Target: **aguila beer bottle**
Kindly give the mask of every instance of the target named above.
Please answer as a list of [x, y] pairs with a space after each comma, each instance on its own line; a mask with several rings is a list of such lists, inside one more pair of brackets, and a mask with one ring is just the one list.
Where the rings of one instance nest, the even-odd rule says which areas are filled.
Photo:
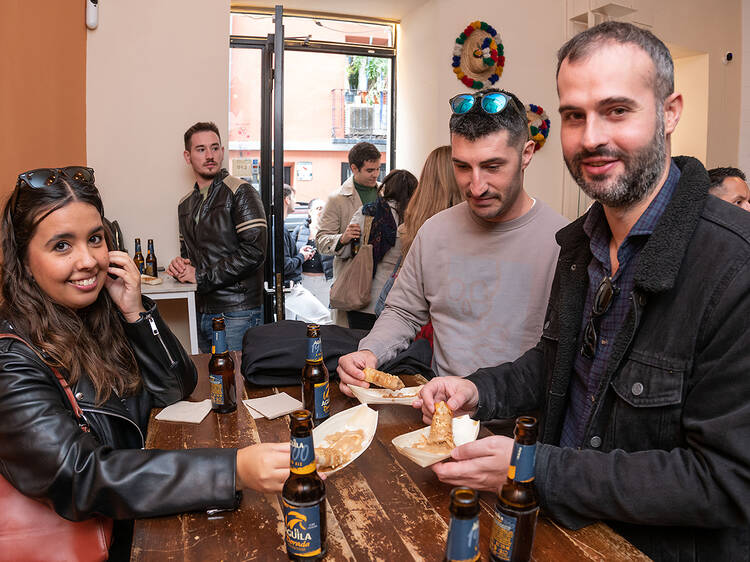
[[290, 474], [283, 487], [282, 496], [285, 527], [285, 540], [289, 559], [296, 561], [319, 561], [326, 555], [326, 511], [324, 482], [316, 472], [316, 460], [312, 432], [311, 413], [306, 410], [296, 410], [290, 416], [290, 425], [291, 435]]
[[450, 493], [450, 507], [451, 519], [447, 541], [444, 562], [454, 562], [475, 561], [479, 559], [479, 495], [476, 490], [466, 487], [455, 487]]
[[307, 324], [307, 353], [305, 365], [302, 372], [302, 387], [303, 407], [311, 412], [314, 426], [330, 416], [329, 373], [323, 360], [320, 326], [316, 324]]
[[143, 274], [145, 270], [145, 264], [144, 259], [141, 248], [141, 242], [140, 238], [135, 238], [135, 251], [133, 259], [135, 263], [139, 270], [139, 273]]
[[496, 504], [490, 546], [490, 559], [494, 561], [505, 561], [520, 562], [530, 560], [538, 511], [538, 502], [534, 488], [535, 462], [537, 435], [537, 420], [529, 416], [523, 416], [516, 419], [515, 439], [505, 485], [503, 485]]
[[147, 244], [147, 254], [145, 260], [145, 274], [154, 277], [158, 277], [158, 273], [157, 260], [155, 255], [154, 248], [153, 239], [148, 239]]
[[228, 413], [236, 410], [236, 392], [234, 363], [226, 344], [225, 323], [223, 318], [214, 318], [212, 322], [213, 332], [212, 355], [208, 365], [210, 389], [210, 396], [213, 410], [219, 413]]

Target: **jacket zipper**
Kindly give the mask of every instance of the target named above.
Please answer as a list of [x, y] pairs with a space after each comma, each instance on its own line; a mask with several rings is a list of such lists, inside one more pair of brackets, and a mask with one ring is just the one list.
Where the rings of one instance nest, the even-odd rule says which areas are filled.
[[[142, 432], [140, 428], [134, 421], [127, 417], [116, 413], [100, 409], [82, 408], [82, 412], [87, 412], [101, 414], [116, 417], [126, 421], [135, 427], [137, 430], [141, 439], [142, 444], [142, 448], [145, 447], [145, 439]], [[86, 421], [91, 428], [91, 423], [87, 420]]]
[[152, 334], [157, 338], [165, 352], [170, 363], [170, 368], [173, 368], [176, 364], [176, 362], [171, 355], [164, 341], [163, 340], [154, 320], [150, 313], [146, 317], [149, 324], [151, 328]]

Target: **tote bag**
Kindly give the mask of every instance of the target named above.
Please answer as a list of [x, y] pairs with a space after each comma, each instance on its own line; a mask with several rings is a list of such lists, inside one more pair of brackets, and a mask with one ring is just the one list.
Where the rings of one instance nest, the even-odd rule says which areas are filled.
[[330, 292], [330, 308], [348, 311], [362, 309], [369, 305], [371, 298], [371, 291], [373, 275], [373, 252], [372, 245], [363, 241], [368, 241], [373, 217], [367, 216], [359, 250], [348, 267], [335, 279]]

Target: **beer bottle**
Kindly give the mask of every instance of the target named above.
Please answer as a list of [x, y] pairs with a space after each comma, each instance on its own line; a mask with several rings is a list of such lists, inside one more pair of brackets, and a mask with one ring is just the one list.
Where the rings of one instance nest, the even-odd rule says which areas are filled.
[[537, 420], [529, 416], [523, 416], [516, 419], [515, 440], [507, 475], [506, 482], [502, 487], [495, 509], [492, 534], [490, 540], [490, 559], [494, 561], [507, 561], [518, 562], [530, 560], [538, 511], [538, 503], [533, 484], [535, 473], [535, 460], [537, 436]]
[[312, 433], [311, 412], [307, 410], [296, 410], [290, 416], [290, 428], [291, 432], [290, 443], [290, 474], [282, 489], [282, 496], [285, 527], [285, 540], [289, 559], [296, 561], [315, 561], [322, 560], [326, 553], [326, 521], [325, 484], [316, 471], [316, 460]]
[[466, 487], [457, 487], [452, 489], [450, 496], [450, 507], [451, 519], [447, 541], [444, 562], [475, 561], [479, 559], [479, 495], [476, 490]]
[[307, 324], [307, 353], [305, 365], [302, 372], [302, 387], [303, 407], [311, 412], [314, 425], [323, 421], [330, 416], [329, 376], [328, 372], [323, 359], [319, 324]]
[[208, 365], [210, 389], [210, 396], [213, 410], [219, 413], [228, 413], [236, 410], [236, 392], [234, 363], [226, 344], [225, 327], [225, 322], [223, 318], [214, 318], [212, 322], [213, 333], [212, 354]]
[[155, 277], [158, 277], [157, 260], [155, 255], [154, 248], [153, 239], [148, 239], [147, 244], [147, 254], [145, 260], [145, 274]]
[[133, 258], [135, 263], [138, 268], [140, 273], [143, 274], [145, 269], [144, 267], [145, 263], [141, 248], [141, 243], [140, 238], [135, 238], [135, 253]]

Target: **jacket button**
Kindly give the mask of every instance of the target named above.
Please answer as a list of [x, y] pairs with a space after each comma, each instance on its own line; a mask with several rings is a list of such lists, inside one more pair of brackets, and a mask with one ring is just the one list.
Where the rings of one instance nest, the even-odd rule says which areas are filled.
[[639, 382], [635, 382], [632, 386], [631, 390], [633, 395], [637, 396], [641, 395], [644, 389], [643, 384]]
[[550, 321], [546, 321], [544, 324], [543, 329], [548, 329], [550, 325]]
[[638, 304], [642, 306], [645, 306], [646, 304], [646, 296], [642, 294], [639, 294], [637, 297]]
[[602, 439], [598, 436], [593, 436], [590, 441], [590, 444], [592, 448], [599, 448], [601, 445]]
[[83, 395], [84, 396], [82, 392], [78, 392], [75, 394], [75, 398], [78, 400], [79, 400], [83, 399]]
[[570, 271], [575, 271], [576, 269], [576, 264], [572, 264], [570, 269], [572, 270]]

